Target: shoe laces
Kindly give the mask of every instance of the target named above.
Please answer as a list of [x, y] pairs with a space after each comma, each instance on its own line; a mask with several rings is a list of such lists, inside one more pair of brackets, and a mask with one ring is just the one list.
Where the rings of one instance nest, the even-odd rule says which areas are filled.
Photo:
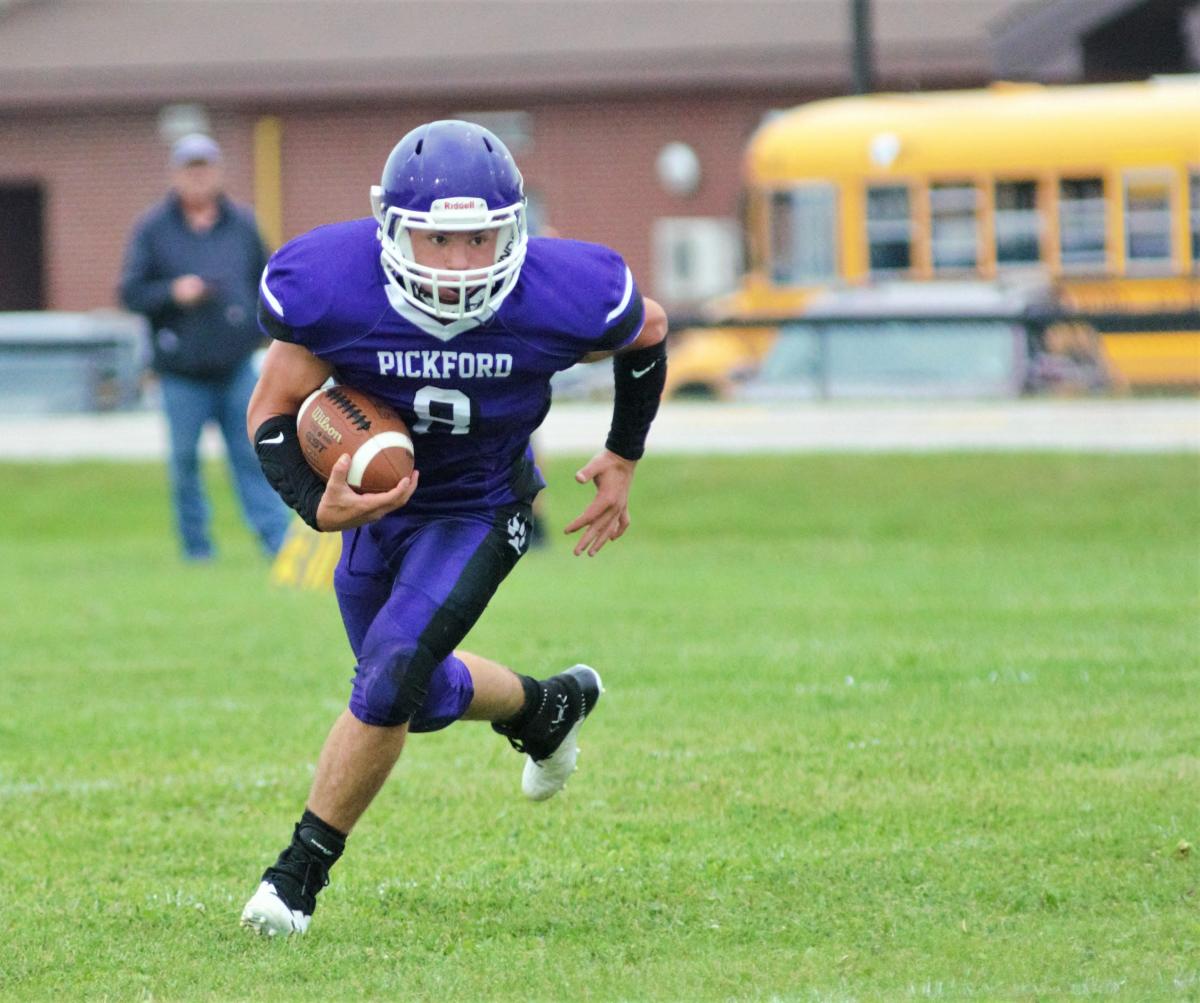
[[328, 871], [321, 861], [294, 847], [289, 847], [271, 870], [276, 871], [298, 884], [301, 898], [315, 900], [315, 895], [330, 883]]
[[[321, 863], [314, 860], [309, 862], [306, 866], [302, 886], [302, 894], [314, 896], [330, 883], [328, 872]], [[310, 893], [310, 882], [315, 872], [319, 877], [319, 884], [313, 886]]]

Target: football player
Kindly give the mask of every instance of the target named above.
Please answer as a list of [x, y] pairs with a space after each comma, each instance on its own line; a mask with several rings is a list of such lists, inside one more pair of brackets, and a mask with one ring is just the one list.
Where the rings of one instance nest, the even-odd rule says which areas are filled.
[[[576, 767], [578, 731], [602, 695], [600, 675], [582, 663], [541, 681], [457, 647], [529, 545], [531, 502], [544, 485], [529, 440], [551, 407], [550, 377], [582, 360], [613, 359], [616, 403], [606, 444], [575, 476], [594, 485], [596, 495], [565, 531], [580, 534], [573, 553], [592, 556], [627, 530], [630, 485], [665, 383], [667, 319], [660, 305], [641, 295], [623, 258], [606, 247], [571, 240], [527, 237], [523, 179], [505, 145], [487, 129], [465, 121], [435, 121], [412, 130], [395, 146], [371, 195], [374, 216], [321, 227], [286, 244], [271, 258], [260, 283], [260, 325], [273, 338], [248, 413], [248, 427], [263, 469], [280, 496], [317, 530], [344, 534], [334, 587], [356, 665], [348, 709], [336, 720], [321, 752], [309, 797], [290, 844], [263, 876], [242, 914], [242, 924], [267, 935], [303, 933], [350, 832], [390, 773], [410, 732], [433, 731], [459, 720], [486, 720], [525, 757], [521, 787], [528, 798], [541, 801], [558, 793]], [[306, 397], [330, 378], [378, 397], [399, 411], [413, 431], [417, 469], [386, 493], [358, 494], [345, 483], [349, 457], [340, 458], [326, 484], [308, 468], [298, 443], [295, 416]]]

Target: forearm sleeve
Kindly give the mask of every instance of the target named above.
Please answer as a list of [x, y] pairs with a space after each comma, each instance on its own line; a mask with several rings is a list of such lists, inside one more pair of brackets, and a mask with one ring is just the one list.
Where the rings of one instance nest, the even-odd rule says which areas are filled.
[[647, 435], [658, 409], [666, 378], [667, 361], [665, 339], [652, 346], [618, 354], [613, 357], [615, 396], [612, 422], [605, 448], [626, 459], [639, 460], [643, 454]]
[[305, 460], [299, 441], [294, 416], [274, 416], [260, 425], [254, 436], [255, 451], [267, 480], [288, 506], [295, 510], [310, 527], [318, 531], [317, 512], [326, 485]]

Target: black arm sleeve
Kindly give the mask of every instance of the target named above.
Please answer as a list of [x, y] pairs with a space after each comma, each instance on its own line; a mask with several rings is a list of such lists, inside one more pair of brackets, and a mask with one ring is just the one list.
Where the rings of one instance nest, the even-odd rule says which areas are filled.
[[317, 510], [325, 489], [325, 484], [305, 460], [299, 441], [294, 416], [274, 416], [260, 425], [254, 436], [255, 450], [267, 480], [285, 502], [313, 529], [318, 530]]
[[656, 415], [665, 383], [667, 364], [665, 340], [652, 346], [618, 354], [613, 357], [615, 396], [612, 422], [606, 443], [606, 449], [624, 458], [637, 461], [643, 454], [647, 434]]

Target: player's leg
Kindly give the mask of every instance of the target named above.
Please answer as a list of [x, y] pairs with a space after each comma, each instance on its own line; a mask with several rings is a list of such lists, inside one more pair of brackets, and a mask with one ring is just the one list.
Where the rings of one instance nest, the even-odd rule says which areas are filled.
[[494, 730], [505, 736], [516, 750], [527, 755], [522, 777], [522, 791], [531, 800], [545, 800], [560, 791], [576, 768], [579, 751], [578, 735], [584, 721], [594, 709], [603, 690], [599, 674], [590, 666], [579, 664], [544, 681], [517, 675], [505, 666], [469, 652], [459, 651], [455, 654], [463, 661], [472, 676], [475, 697], [462, 718], [492, 722]]
[[497, 544], [495, 520], [462, 518], [422, 522], [397, 517], [391, 525], [407, 527], [389, 537], [387, 559], [369, 530], [344, 535], [343, 556], [334, 579], [346, 629], [358, 660], [349, 711], [340, 716], [323, 747], [304, 815], [296, 825], [291, 844], [268, 871], [243, 913], [243, 923], [267, 934], [304, 932], [315, 907], [315, 898], [344, 848], [346, 837], [386, 779], [402, 749], [407, 730], [433, 730], [461, 717], [474, 697], [469, 670], [451, 651], [479, 617], [498, 585], [515, 564], [522, 551]]
[[[523, 793], [532, 800], [545, 800], [561, 790], [577, 765], [579, 728], [596, 705], [603, 690], [598, 672], [582, 664], [544, 680], [515, 674], [504, 665], [468, 652], [454, 650], [435, 665], [422, 692], [414, 689], [408, 706], [419, 708], [411, 713], [410, 732], [437, 730], [461, 718], [488, 721], [520, 752], [527, 754], [522, 781]], [[400, 605], [412, 628], [420, 624], [431, 640], [430, 647], [461, 640], [483, 611], [498, 586], [529, 546], [530, 506], [518, 505], [498, 511], [482, 536], [478, 525], [445, 520], [424, 529], [413, 540], [397, 583], [397, 593], [409, 589], [409, 598]], [[371, 720], [354, 703], [361, 693], [392, 698], [381, 690], [378, 677], [358, 691], [363, 666], [376, 663], [379, 644], [367, 638], [350, 708], [364, 720]], [[383, 647], [414, 632], [394, 629], [380, 636]], [[372, 626], [372, 634], [387, 622], [391, 599]], [[421, 613], [423, 600], [432, 597], [438, 607]], [[423, 673], [409, 672], [408, 680], [427, 678]], [[447, 556], [456, 554], [467, 559], [461, 563]]]
[[513, 517], [526, 524], [529, 506], [515, 506], [490, 515], [432, 519], [411, 535], [397, 552], [398, 570], [390, 595], [361, 642], [350, 709], [359, 720], [377, 727], [407, 720], [411, 733], [438, 730], [461, 718], [476, 698], [471, 672], [454, 649], [481, 616], [493, 594], [527, 548], [525, 535], [513, 546], [506, 526]]
[[290, 512], [266, 479], [245, 431], [246, 412], [256, 381], [253, 365], [247, 359], [227, 380], [220, 395], [218, 420], [223, 436], [235, 487], [245, 518], [257, 535], [265, 551], [273, 556], [280, 548], [290, 520]]
[[[338, 828], [308, 806], [293, 829], [292, 841], [266, 871], [242, 914], [242, 924], [269, 936], [306, 932], [315, 906], [316, 893], [328, 883], [328, 872], [342, 853], [350, 827]], [[350, 646], [357, 659], [367, 632], [391, 592], [393, 575], [365, 528], [343, 533], [340, 559], [334, 574], [335, 590]], [[355, 734], [363, 726], [345, 711], [336, 721], [321, 751], [318, 771], [324, 782], [334, 782], [345, 772], [358, 772], [352, 751], [359, 751], [382, 767], [385, 779], [402, 747], [405, 729], [372, 729], [369, 733]], [[385, 747], [374, 751], [371, 738], [381, 739]]]
[[200, 471], [199, 443], [203, 427], [214, 413], [213, 388], [205, 382], [170, 374], [163, 374], [160, 383], [170, 447], [169, 471], [174, 518], [185, 557], [190, 560], [205, 560], [212, 556], [212, 546], [209, 529], [209, 508]]
[[520, 713], [526, 703], [525, 690], [520, 676], [502, 664], [469, 652], [459, 650], [454, 653], [466, 666], [472, 681], [473, 696], [471, 702], [462, 716], [462, 720], [484, 721], [489, 722], [508, 720]]
[[[406, 723], [378, 726], [361, 722], [348, 709], [338, 717], [322, 749], [306, 807], [345, 838], [373, 799], [400, 755], [408, 728]], [[357, 664], [361, 660], [367, 639], [394, 591], [395, 571], [379, 549], [368, 527], [343, 533], [342, 554], [334, 575], [335, 589], [344, 627]]]
[[[362, 530], [352, 542], [335, 578], [344, 622], [358, 661], [348, 712], [340, 718], [319, 761], [308, 805], [310, 810], [347, 834], [371, 801], [402, 748], [405, 729], [415, 732], [437, 730], [461, 718], [476, 698], [471, 673], [453, 650], [482, 614], [495, 591], [523, 553], [523, 547], [511, 547], [505, 526], [513, 513], [507, 510], [492, 517], [438, 518], [423, 523], [414, 519], [408, 530], [389, 541], [390, 560], [386, 558], [371, 532]], [[379, 604], [380, 586], [394, 566], [396, 570], [385, 599]]]

